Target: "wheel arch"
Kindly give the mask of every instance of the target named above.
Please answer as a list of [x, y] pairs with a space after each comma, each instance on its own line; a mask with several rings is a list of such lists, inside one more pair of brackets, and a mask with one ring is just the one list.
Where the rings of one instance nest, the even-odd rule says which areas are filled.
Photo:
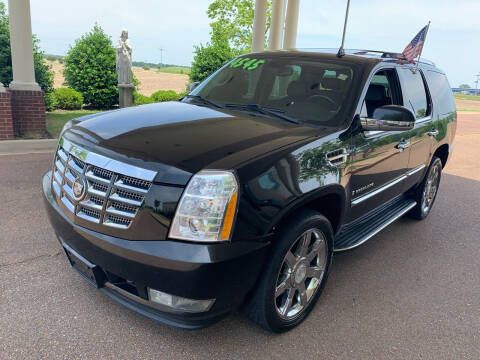
[[447, 162], [449, 155], [449, 145], [447, 144], [443, 144], [436, 149], [433, 155], [433, 157], [439, 157], [442, 162], [442, 167], [444, 168]]
[[275, 218], [270, 225], [269, 232], [273, 232], [284, 225], [292, 215], [303, 209], [309, 209], [317, 211], [326, 217], [331, 223], [334, 234], [337, 234], [341, 227], [345, 215], [346, 205], [346, 194], [344, 188], [340, 185], [334, 184], [311, 192], [298, 199], [282, 210]]

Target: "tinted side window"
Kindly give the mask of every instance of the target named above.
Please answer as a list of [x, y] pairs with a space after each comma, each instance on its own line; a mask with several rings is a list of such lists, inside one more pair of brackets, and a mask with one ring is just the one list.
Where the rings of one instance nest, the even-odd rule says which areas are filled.
[[398, 105], [402, 105], [401, 94], [399, 90], [398, 78], [397, 77], [394, 69], [384, 69], [379, 71], [373, 76], [368, 88], [362, 108], [361, 113], [361, 117], [368, 117], [372, 118], [375, 110], [380, 107], [393, 104]]
[[440, 115], [448, 113], [454, 112], [456, 108], [452, 92], [447, 78], [444, 74], [434, 71], [425, 71], [425, 74], [430, 92], [434, 101], [436, 108]]
[[428, 101], [424, 83], [420, 71], [414, 72], [408, 68], [399, 68], [398, 71], [401, 78], [403, 95], [404, 95], [404, 102], [405, 106], [410, 108], [414, 113], [417, 119], [424, 117], [430, 114], [427, 114], [428, 106]]

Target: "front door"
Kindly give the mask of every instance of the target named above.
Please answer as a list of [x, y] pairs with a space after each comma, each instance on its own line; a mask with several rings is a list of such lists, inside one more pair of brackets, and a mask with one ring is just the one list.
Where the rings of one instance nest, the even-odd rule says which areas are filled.
[[[353, 220], [402, 193], [408, 165], [410, 150], [408, 132], [380, 131], [364, 131], [354, 136], [351, 140], [354, 144], [354, 149], [350, 156], [349, 180], [350, 200], [351, 206], [347, 219], [348, 223]], [[360, 116], [372, 118], [374, 110], [379, 107], [392, 104], [403, 105], [398, 76], [396, 70], [392, 69], [383, 69], [375, 73], [368, 87]]]
[[432, 101], [423, 75], [421, 69], [417, 69], [412, 65], [397, 68], [402, 88], [404, 104], [414, 113], [416, 118], [415, 127], [410, 133], [411, 150], [410, 155], [408, 170], [409, 175], [405, 182], [405, 191], [413, 186], [422, 179], [428, 166], [428, 162], [430, 158], [435, 137], [440, 132], [435, 127], [432, 115]]

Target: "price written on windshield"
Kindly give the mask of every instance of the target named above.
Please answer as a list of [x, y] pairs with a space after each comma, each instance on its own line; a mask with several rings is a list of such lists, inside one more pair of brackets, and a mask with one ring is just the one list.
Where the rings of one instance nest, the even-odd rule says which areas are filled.
[[245, 58], [240, 58], [233, 61], [229, 66], [233, 68], [237, 68], [241, 67], [245, 70], [251, 71], [256, 69], [261, 65], [265, 63], [265, 60], [261, 59], [251, 59], [247, 57]]

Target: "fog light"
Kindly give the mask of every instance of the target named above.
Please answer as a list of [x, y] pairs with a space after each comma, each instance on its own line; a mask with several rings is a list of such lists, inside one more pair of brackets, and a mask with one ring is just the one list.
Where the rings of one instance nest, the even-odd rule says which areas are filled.
[[209, 310], [214, 303], [215, 299], [207, 300], [197, 300], [185, 298], [173, 295], [163, 292], [154, 289], [148, 288], [149, 300], [155, 303], [172, 308], [173, 309], [188, 312], [205, 312]]

